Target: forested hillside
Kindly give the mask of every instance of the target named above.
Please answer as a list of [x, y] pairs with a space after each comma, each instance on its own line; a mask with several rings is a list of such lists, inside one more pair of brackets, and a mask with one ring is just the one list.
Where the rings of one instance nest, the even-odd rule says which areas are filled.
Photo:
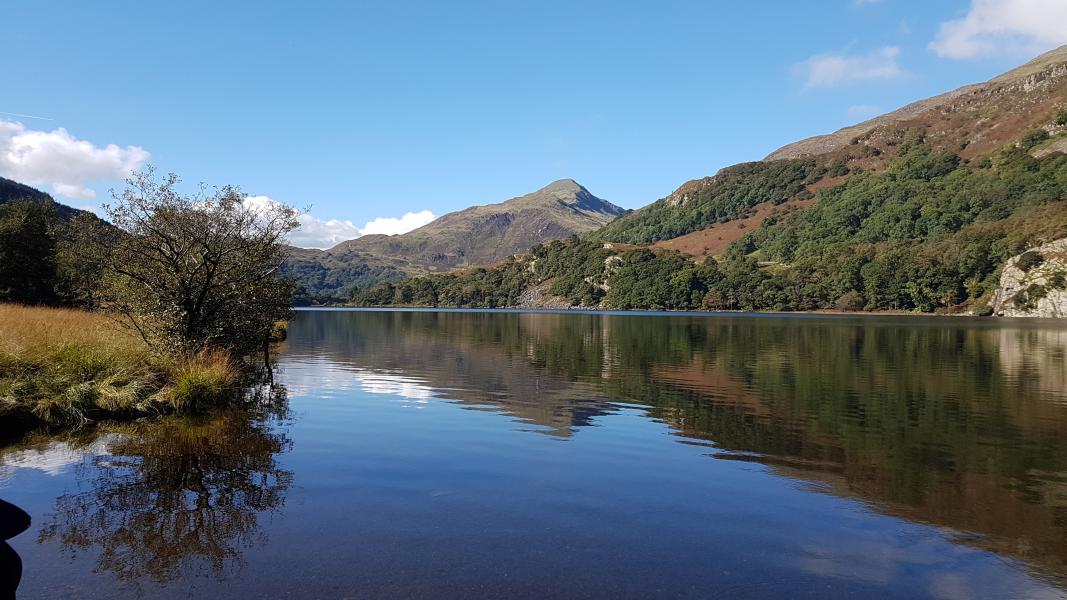
[[813, 195], [808, 187], [826, 176], [842, 175], [849, 172], [841, 160], [831, 165], [819, 165], [812, 158], [766, 162], [744, 163], [723, 169], [715, 176], [689, 183], [667, 198], [621, 218], [589, 235], [589, 239], [637, 244], [644, 244], [670, 239], [719, 223], [742, 218], [756, 205], [765, 202], [779, 204], [791, 199], [806, 199]]
[[[359, 290], [351, 299], [356, 304], [410, 304], [434, 306], [571, 306], [654, 309], [895, 310], [987, 312], [1004, 261], [1040, 244], [1067, 237], [1067, 45], [989, 81], [930, 98], [841, 131], [787, 145], [763, 161], [738, 164], [680, 186], [674, 193], [584, 236], [565, 242], [543, 244], [497, 268], [426, 277]], [[1053, 273], [1045, 283], [1015, 299], [1024, 303], [1065, 285], [1067, 274]]]
[[622, 217], [592, 235], [602, 241], [646, 244], [674, 238], [746, 216], [757, 204], [806, 199], [817, 190], [842, 177], [866, 171], [881, 171], [900, 154], [907, 132], [921, 132], [927, 145], [958, 155], [962, 163], [976, 163], [1007, 146], [1021, 142], [1037, 155], [1067, 150], [1063, 123], [1059, 123], [1067, 93], [1067, 46], [1060, 47], [985, 83], [972, 85], [911, 104], [896, 111], [835, 132], [790, 144], [772, 153], [764, 161], [740, 164], [722, 169], [716, 175], [687, 182], [669, 196]]
[[[521, 305], [536, 291], [561, 298], [571, 305], [608, 308], [817, 310], [834, 308], [930, 311], [966, 307], [982, 311], [995, 285], [995, 275], [1005, 259], [1039, 242], [1067, 235], [1067, 156], [1057, 152], [1036, 159], [1029, 153], [1034, 135], [968, 165], [957, 154], [935, 148], [914, 131], [901, 140], [897, 155], [883, 171], [855, 173], [842, 183], [816, 192], [817, 201], [809, 208], [784, 217], [774, 216], [730, 246], [724, 256], [697, 261], [678, 253], [647, 248], [621, 248], [595, 241], [570, 240], [536, 246], [530, 253], [496, 268], [418, 278], [364, 289], [352, 297], [356, 304], [494, 307]], [[787, 178], [746, 177], [757, 188], [748, 197], [741, 183], [728, 198], [740, 211], [749, 198], [765, 198], [768, 188], [779, 198], [793, 193], [787, 186], [810, 181], [820, 169], [805, 162], [788, 161]], [[604, 229], [590, 237], [603, 238]]]

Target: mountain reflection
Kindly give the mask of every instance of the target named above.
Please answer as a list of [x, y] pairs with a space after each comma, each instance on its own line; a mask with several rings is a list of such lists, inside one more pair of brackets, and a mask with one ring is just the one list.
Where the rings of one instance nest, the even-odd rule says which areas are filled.
[[60, 496], [39, 535], [40, 542], [59, 541], [72, 556], [80, 550], [98, 550], [97, 569], [113, 573], [122, 581], [154, 580], [162, 583], [190, 573], [209, 574], [220, 578], [241, 561], [241, 550], [261, 541], [258, 522], [262, 512], [281, 509], [293, 475], [279, 466], [275, 457], [290, 446], [287, 436], [267, 428], [267, 416], [245, 411], [229, 411], [195, 418], [169, 417], [153, 422], [106, 427], [102, 436], [67, 442], [76, 447], [89, 445], [102, 438], [107, 440], [102, 454], [93, 455], [77, 467], [80, 491]]
[[301, 315], [287, 351], [294, 364], [323, 360], [352, 374], [382, 373], [435, 390], [434, 395], [471, 408], [495, 410], [564, 438], [626, 404], [644, 406], [650, 417], [669, 424], [681, 441], [707, 443], [710, 457], [758, 462], [783, 475], [812, 482], [826, 492], [861, 499], [882, 512], [958, 530], [966, 543], [1025, 560], [1039, 569], [1063, 573], [1067, 556], [1067, 330], [991, 322], [932, 320], [846, 319], [650, 317], [592, 315], [368, 312]]

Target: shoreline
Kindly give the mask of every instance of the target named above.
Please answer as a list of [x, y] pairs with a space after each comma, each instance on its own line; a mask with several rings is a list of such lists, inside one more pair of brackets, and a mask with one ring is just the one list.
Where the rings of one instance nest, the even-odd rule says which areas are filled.
[[940, 319], [963, 320], [990, 324], [1001, 323], [1039, 323], [1045, 325], [1052, 323], [1062, 323], [1067, 327], [1067, 321], [1053, 318], [982, 316], [967, 314], [921, 313], [905, 311], [843, 311], [830, 309], [815, 311], [704, 311], [560, 308], [511, 307], [501, 308], [476, 308], [409, 306], [356, 306], [342, 305], [324, 306], [295, 306], [294, 310], [300, 312], [330, 311], [345, 312], [437, 312], [460, 313], [573, 314], [616, 316], [672, 316], [717, 317], [786, 318], [821, 318], [844, 319], [848, 318], [869, 319], [881, 318], [914, 319]]

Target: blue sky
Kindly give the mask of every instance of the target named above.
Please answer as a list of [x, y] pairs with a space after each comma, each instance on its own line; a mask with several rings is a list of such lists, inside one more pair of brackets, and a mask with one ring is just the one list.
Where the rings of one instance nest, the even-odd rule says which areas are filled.
[[[0, 174], [37, 185], [73, 206], [99, 206], [125, 170], [148, 162], [193, 182], [240, 184], [246, 192], [313, 209], [303, 245], [319, 245], [364, 231], [400, 231], [405, 225], [388, 219], [425, 211], [438, 215], [474, 204], [500, 201], [570, 176], [600, 196], [632, 209], [664, 196], [683, 182], [737, 162], [758, 159], [785, 143], [850, 124], [920, 98], [987, 79], [1067, 40], [1067, 0], [831, 0], [816, 2], [623, 2], [313, 2], [246, 5], [235, 2], [161, 3], [7, 0], [3, 86], [0, 95], [0, 132]], [[426, 218], [408, 218], [408, 227]]]

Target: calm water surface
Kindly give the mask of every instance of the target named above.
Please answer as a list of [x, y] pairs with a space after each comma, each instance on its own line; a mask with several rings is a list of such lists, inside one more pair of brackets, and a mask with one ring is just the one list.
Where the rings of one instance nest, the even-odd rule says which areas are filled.
[[34, 526], [11, 542], [26, 566], [19, 598], [262, 598], [745, 597], [1066, 598], [1067, 576], [1067, 329], [1058, 324], [955, 319], [317, 311], [298, 314], [278, 362], [276, 394], [257, 410], [111, 426], [60, 436], [36, 435], [0, 450], [0, 496], [31, 513]]

